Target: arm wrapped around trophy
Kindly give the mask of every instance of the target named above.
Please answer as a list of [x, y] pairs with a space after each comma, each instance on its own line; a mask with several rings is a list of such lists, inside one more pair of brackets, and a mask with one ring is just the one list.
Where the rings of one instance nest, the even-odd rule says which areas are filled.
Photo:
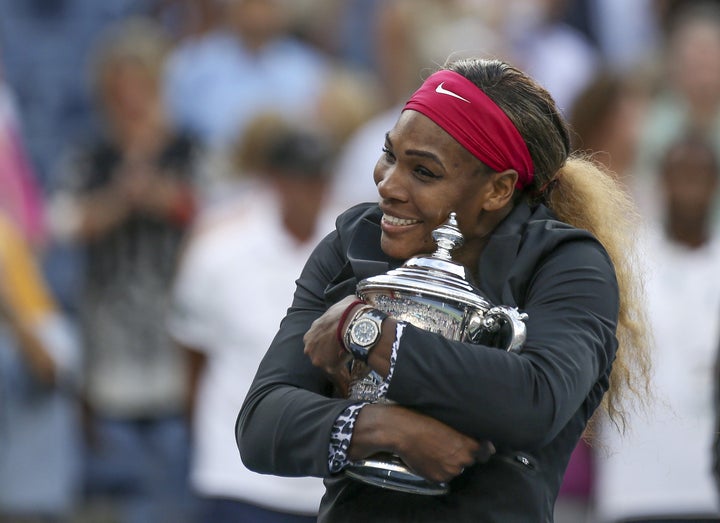
[[[463, 239], [456, 222], [455, 213], [451, 213], [448, 221], [432, 233], [438, 247], [432, 255], [413, 257], [401, 267], [384, 274], [367, 278], [359, 282], [356, 291], [358, 297], [371, 306], [367, 311], [360, 311], [348, 328], [344, 343], [353, 354], [376, 336], [383, 318], [387, 315], [449, 339], [493, 346], [510, 351], [519, 351], [525, 340], [525, 314], [512, 307], [491, 304], [471, 282], [464, 266], [453, 261], [450, 251], [462, 245]], [[384, 453], [351, 463], [344, 471], [350, 477], [377, 486], [415, 494], [438, 495], [447, 493], [449, 485], [430, 481], [412, 472], [397, 456]], [[352, 360], [350, 398], [358, 401], [375, 402], [390, 402], [384, 396], [381, 386], [383, 379], [359, 358]]]

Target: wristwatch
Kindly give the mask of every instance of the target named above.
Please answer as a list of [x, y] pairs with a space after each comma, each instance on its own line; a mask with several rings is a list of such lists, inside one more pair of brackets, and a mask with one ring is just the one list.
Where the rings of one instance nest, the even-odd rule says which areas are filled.
[[363, 362], [367, 362], [370, 352], [380, 339], [382, 322], [387, 316], [387, 314], [377, 309], [368, 307], [360, 310], [352, 319], [345, 334], [344, 340], [346, 349], [350, 352], [355, 359]]

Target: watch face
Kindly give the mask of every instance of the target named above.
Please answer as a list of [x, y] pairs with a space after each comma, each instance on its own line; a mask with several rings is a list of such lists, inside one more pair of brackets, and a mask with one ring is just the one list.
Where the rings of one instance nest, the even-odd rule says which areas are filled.
[[364, 318], [366, 319], [361, 319], [356, 323], [353, 326], [350, 333], [352, 341], [361, 346], [367, 346], [373, 344], [379, 335], [379, 329], [375, 321]]

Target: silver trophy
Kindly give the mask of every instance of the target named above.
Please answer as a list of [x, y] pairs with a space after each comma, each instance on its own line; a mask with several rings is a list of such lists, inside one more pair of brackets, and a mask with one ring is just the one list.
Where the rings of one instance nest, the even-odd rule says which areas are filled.
[[[472, 283], [464, 266], [453, 261], [450, 252], [461, 245], [464, 240], [457, 224], [455, 213], [451, 213], [447, 222], [433, 231], [432, 235], [437, 244], [437, 251], [431, 255], [413, 257], [401, 267], [381, 275], [367, 278], [359, 282], [356, 292], [361, 299], [399, 321], [405, 321], [415, 326], [441, 335], [448, 339], [476, 343], [501, 338], [499, 348], [517, 352], [525, 342], [526, 331], [524, 321], [528, 316], [509, 306], [493, 306]], [[380, 453], [365, 459], [353, 462], [344, 471], [349, 477], [377, 486], [414, 494], [440, 495], [448, 493], [449, 484], [430, 481], [411, 471], [397, 455]], [[382, 378], [365, 364], [356, 360], [352, 363], [349, 398], [360, 401], [390, 403], [380, 392]]]

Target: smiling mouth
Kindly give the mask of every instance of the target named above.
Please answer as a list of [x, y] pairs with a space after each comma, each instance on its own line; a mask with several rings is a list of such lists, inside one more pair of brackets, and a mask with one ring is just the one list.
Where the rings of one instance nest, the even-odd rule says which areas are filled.
[[406, 226], [415, 224], [420, 223], [420, 220], [410, 219], [405, 219], [392, 216], [387, 214], [383, 214], [382, 221], [387, 224], [393, 226]]

